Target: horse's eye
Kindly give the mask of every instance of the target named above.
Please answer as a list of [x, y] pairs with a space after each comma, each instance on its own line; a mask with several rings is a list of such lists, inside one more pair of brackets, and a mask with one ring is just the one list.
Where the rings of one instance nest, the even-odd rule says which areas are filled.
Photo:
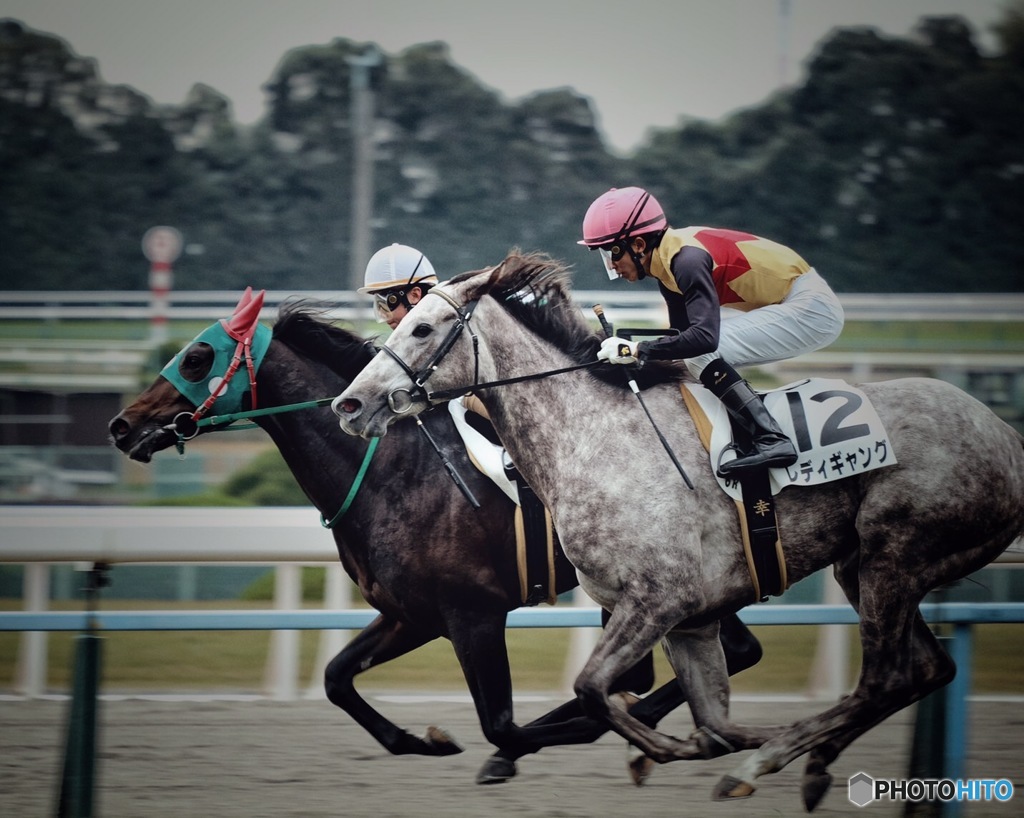
[[418, 338], [425, 338], [432, 332], [432, 328], [423, 322], [415, 327], [411, 334]]
[[208, 375], [212, 367], [214, 356], [212, 347], [205, 343], [196, 343], [185, 352], [180, 360], [178, 367], [179, 372], [184, 379], [193, 383], [202, 382]]

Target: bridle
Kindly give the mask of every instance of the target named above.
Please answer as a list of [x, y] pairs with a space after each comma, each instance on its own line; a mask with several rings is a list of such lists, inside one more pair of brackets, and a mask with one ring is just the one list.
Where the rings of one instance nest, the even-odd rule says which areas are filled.
[[[408, 413], [416, 402], [422, 401], [432, 406], [437, 402], [447, 400], [467, 393], [479, 385], [479, 339], [469, 323], [480, 300], [475, 299], [461, 306], [450, 296], [435, 286], [425, 294], [424, 298], [430, 295], [437, 295], [447, 302], [456, 312], [456, 321], [440, 345], [424, 366], [418, 370], [413, 370], [396, 352], [386, 345], [381, 348], [403, 369], [413, 383], [412, 389], [402, 388], [392, 390], [387, 397], [389, 408], [398, 415]], [[425, 385], [440, 363], [451, 350], [461, 334], [468, 329], [472, 340], [474, 359], [474, 384], [461, 389], [449, 397], [439, 397], [448, 393], [430, 393], [425, 389]]]
[[[205, 416], [215, 400], [216, 394], [193, 412], [185, 411], [179, 413], [161, 430], [174, 433], [177, 437], [176, 446], [182, 451], [183, 444], [195, 438], [203, 428], [207, 428], [211, 431], [243, 430], [257, 427], [254, 418], [328, 406], [334, 401], [332, 396], [259, 409], [256, 405], [257, 376], [262, 359], [253, 364], [251, 351], [246, 361], [249, 365], [250, 381], [251, 409], [234, 411]], [[223, 377], [223, 386], [227, 384], [239, 368], [236, 357]], [[365, 341], [363, 345], [370, 353], [371, 358], [380, 349], [371, 341]], [[249, 422], [241, 425], [233, 425], [240, 420]], [[216, 395], [220, 395], [224, 390], [219, 388]]]
[[[180, 412], [166, 428], [171, 429], [177, 434], [179, 448], [183, 442], [194, 439], [199, 433], [200, 427], [214, 422], [214, 418], [207, 418], [204, 424], [204, 417], [221, 395], [226, 393], [230, 383], [244, 361], [249, 377], [249, 391], [252, 410], [258, 409], [256, 375], [260, 361], [254, 360], [251, 333], [239, 338], [230, 363], [218, 386], [212, 391], [208, 398], [192, 412]], [[222, 321], [222, 330], [231, 337], [235, 338]]]
[[[424, 296], [437, 295], [446, 301], [456, 312], [457, 320], [435, 352], [421, 369], [414, 370], [392, 349], [386, 345], [381, 348], [399, 365], [412, 381], [412, 388], [398, 388], [388, 393], [387, 400], [389, 408], [397, 415], [409, 414], [416, 402], [422, 401], [431, 407], [482, 389], [544, 378], [559, 374], [600, 365], [607, 362], [597, 360], [527, 375], [480, 383], [479, 378], [479, 340], [470, 323], [479, 302], [479, 298], [468, 301], [465, 305], [459, 305], [450, 295], [435, 286]], [[463, 332], [468, 330], [472, 340], [474, 360], [474, 382], [464, 386], [433, 392], [426, 390], [425, 384], [451, 350]]]
[[[333, 402], [334, 396], [263, 408], [256, 408], [257, 376], [262, 359], [254, 360], [250, 337], [246, 336], [237, 346], [233, 357], [220, 385], [210, 397], [193, 412], [180, 412], [161, 431], [172, 433], [176, 436], [175, 446], [180, 456], [184, 457], [185, 443], [195, 438], [204, 427], [212, 431], [240, 430], [255, 427], [254, 418], [328, 406]], [[249, 386], [251, 409], [206, 416], [218, 397], [225, 392], [227, 385], [239, 370], [244, 357], [249, 374]], [[354, 479], [341, 506], [329, 521], [321, 511], [320, 520], [323, 527], [329, 529], [334, 528], [351, 507], [362, 485], [367, 471], [379, 443], [379, 437], [370, 441]], [[377, 349], [370, 340], [363, 344], [371, 350]], [[246, 424], [233, 426], [238, 420], [246, 420]]]

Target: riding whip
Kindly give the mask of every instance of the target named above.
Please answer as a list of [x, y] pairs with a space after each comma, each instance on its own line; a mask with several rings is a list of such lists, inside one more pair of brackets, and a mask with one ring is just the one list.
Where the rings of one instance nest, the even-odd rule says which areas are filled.
[[470, 488], [464, 481], [454, 465], [446, 456], [432, 435], [422, 421], [419, 415], [415, 415], [415, 421], [419, 428], [440, 458], [444, 467], [460, 490], [475, 510], [480, 508], [480, 504]]
[[[636, 381], [627, 371], [627, 383], [631, 390], [636, 396], [666, 452], [679, 472], [688, 488], [693, 490], [694, 486], [670, 445], [656, 424], [643, 398]], [[593, 310], [600, 322], [606, 337], [612, 337], [614, 333], [604, 314], [603, 307], [599, 304], [593, 306]]]

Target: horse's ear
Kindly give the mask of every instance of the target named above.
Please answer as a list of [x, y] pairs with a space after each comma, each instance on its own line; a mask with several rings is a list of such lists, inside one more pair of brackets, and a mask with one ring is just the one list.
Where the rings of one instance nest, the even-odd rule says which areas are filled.
[[500, 281], [505, 261], [503, 261], [494, 267], [484, 268], [468, 279], [468, 287], [462, 292], [468, 300], [476, 300], [488, 294]]
[[265, 295], [265, 289], [253, 296], [252, 287], [248, 287], [234, 313], [228, 322], [227, 327], [229, 334], [239, 340], [247, 336], [251, 337], [254, 326], [258, 322], [260, 312], [263, 306]]
[[234, 310], [232, 314], [234, 315], [241, 311], [252, 299], [253, 295], [252, 286], [247, 286]]

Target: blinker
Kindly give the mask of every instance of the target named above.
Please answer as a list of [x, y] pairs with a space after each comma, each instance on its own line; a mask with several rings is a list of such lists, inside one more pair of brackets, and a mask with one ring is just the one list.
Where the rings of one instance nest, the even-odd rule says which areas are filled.
[[[259, 311], [262, 306], [264, 295], [262, 291], [254, 297], [250, 286], [243, 295], [231, 319], [212, 325], [199, 334], [167, 363], [160, 374], [176, 388], [180, 394], [197, 407], [201, 407], [221, 386], [223, 380], [240, 345], [248, 338], [248, 349], [241, 354], [250, 356], [253, 373], [258, 369], [272, 339], [272, 330], [258, 323]], [[186, 380], [178, 369], [184, 352], [197, 342], [207, 343], [214, 350], [214, 360], [206, 377], [196, 382]], [[211, 406], [217, 414], [241, 410], [243, 396], [250, 388], [249, 377], [242, 375], [230, 379]]]

